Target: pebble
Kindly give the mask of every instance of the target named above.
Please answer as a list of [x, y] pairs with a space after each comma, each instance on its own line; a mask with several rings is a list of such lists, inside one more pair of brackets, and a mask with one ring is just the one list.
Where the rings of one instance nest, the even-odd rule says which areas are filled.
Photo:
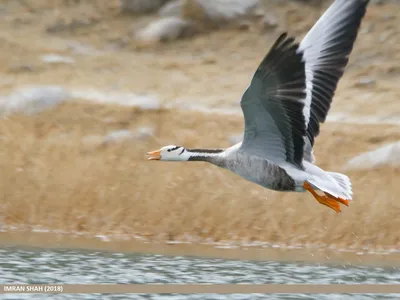
[[34, 114], [39, 113], [42, 111], [56, 106], [71, 98], [71, 95], [63, 88], [59, 86], [53, 86], [33, 86], [21, 88], [6, 96], [0, 97], [0, 114], [3, 115], [20, 112], [27, 114]]
[[159, 20], [154, 21], [149, 24], [144, 28], [135, 33], [134, 38], [135, 40], [140, 42], [143, 45], [153, 44], [161, 42], [165, 42], [175, 40], [181, 38], [192, 36], [197, 31], [191, 22], [178, 17], [166, 17]]
[[154, 12], [167, 2], [167, 0], [120, 0], [120, 6], [121, 12], [125, 12], [137, 14], [148, 13]]

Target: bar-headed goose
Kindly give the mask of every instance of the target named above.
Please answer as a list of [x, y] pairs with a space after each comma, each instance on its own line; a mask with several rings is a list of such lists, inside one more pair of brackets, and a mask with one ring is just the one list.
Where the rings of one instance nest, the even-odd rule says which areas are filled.
[[[351, 182], [346, 175], [325, 171], [314, 165], [313, 146], [315, 137], [319, 135], [320, 124], [325, 121], [339, 80], [342, 76], [355, 40], [369, 0], [336, 0], [311, 29], [300, 44], [294, 43], [294, 38], [288, 37], [285, 32], [276, 41], [257, 69], [250, 85], [245, 92], [240, 103], [244, 115], [245, 129], [243, 142], [226, 149], [189, 149], [179, 146], [165, 146], [159, 150], [147, 153], [149, 160], [176, 161], [205, 161], [230, 170], [248, 180], [269, 189], [280, 191], [310, 192], [318, 202], [340, 212], [340, 203], [347, 205], [352, 198]], [[316, 190], [324, 193], [323, 195], [317, 194]]]

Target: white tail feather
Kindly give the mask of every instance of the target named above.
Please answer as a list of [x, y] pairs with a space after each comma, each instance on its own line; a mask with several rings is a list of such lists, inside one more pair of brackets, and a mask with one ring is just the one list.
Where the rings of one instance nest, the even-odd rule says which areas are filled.
[[328, 193], [333, 196], [339, 198], [347, 200], [352, 200], [352, 187], [350, 179], [346, 175], [338, 173], [330, 172], [325, 172], [325, 176], [323, 178], [319, 177], [309, 178], [308, 182], [318, 190]]
[[316, 180], [310, 180], [310, 183], [316, 187], [320, 190], [328, 193], [335, 197], [339, 197], [346, 200], [352, 200], [352, 185], [350, 179], [345, 175], [340, 173], [330, 172], [326, 172], [324, 173], [336, 182], [335, 187], [331, 184], [326, 184], [327, 182]]

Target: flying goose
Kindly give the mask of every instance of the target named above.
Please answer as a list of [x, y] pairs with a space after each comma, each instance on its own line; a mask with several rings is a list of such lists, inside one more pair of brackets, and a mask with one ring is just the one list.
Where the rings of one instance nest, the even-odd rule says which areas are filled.
[[341, 211], [339, 202], [347, 206], [352, 198], [351, 182], [345, 174], [324, 171], [314, 164], [313, 146], [315, 137], [319, 134], [320, 124], [325, 121], [339, 80], [343, 74], [369, 0], [335, 0], [304, 38], [298, 45], [293, 38], [284, 33], [278, 38], [255, 72], [250, 85], [245, 92], [240, 102], [244, 117], [245, 127], [243, 141], [227, 149], [187, 149], [181, 146], [168, 145], [158, 150], [147, 153], [149, 160], [174, 161], [205, 161], [229, 170], [250, 181], [272, 190], [281, 191], [310, 192], [318, 202], [329, 207], [337, 212]]

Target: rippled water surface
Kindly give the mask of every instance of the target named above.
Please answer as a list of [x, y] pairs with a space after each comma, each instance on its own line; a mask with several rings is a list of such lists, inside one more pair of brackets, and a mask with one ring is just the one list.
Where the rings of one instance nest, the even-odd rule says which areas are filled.
[[[68, 250], [51, 250], [41, 251], [12, 248], [0, 249], [0, 284], [14, 283], [59, 284], [65, 283], [74, 284], [118, 283], [122, 284], [133, 283], [174, 283], [178, 284], [197, 283], [232, 284], [236, 283], [259, 284], [268, 284], [305, 283], [310, 284], [357, 283], [372, 284], [382, 283], [400, 284], [400, 270], [395, 268], [365, 267], [358, 267], [347, 265], [330, 266], [310, 264], [288, 263], [269, 261], [250, 261], [200, 258], [176, 256], [172, 257], [159, 255], [110, 253]], [[117, 295], [67, 295], [3, 295], [3, 299], [400, 299], [400, 295], [261, 295], [257, 294], [247, 295], [138, 295], [131, 294]]]

